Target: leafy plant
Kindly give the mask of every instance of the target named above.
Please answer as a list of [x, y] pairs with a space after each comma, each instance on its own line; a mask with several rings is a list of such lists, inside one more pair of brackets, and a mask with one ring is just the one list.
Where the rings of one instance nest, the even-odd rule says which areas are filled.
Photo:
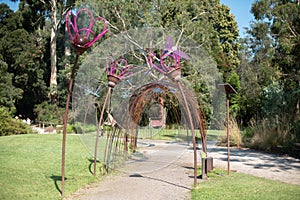
[[12, 118], [9, 113], [8, 109], [4, 108], [5, 107], [0, 107], [0, 136], [16, 135], [23, 134], [27, 134], [31, 132], [30, 127], [26, 124], [24, 124], [21, 120]]
[[64, 109], [59, 107], [55, 104], [51, 104], [46, 101], [42, 103], [35, 106], [34, 112], [37, 114], [37, 120], [40, 121], [45, 122], [49, 122], [55, 124], [62, 124], [63, 119]]

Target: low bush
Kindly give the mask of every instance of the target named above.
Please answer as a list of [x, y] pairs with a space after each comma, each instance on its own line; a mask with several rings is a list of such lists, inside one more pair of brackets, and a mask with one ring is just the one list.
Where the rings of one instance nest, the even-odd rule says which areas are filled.
[[298, 119], [294, 121], [291, 126], [291, 139], [293, 143], [299, 143], [300, 141], [300, 119]]
[[[96, 125], [88, 124], [90, 125], [85, 125], [81, 123], [71, 123], [73, 124], [68, 124], [66, 130], [67, 133], [70, 134], [82, 134], [91, 132], [95, 132], [97, 131], [96, 129]], [[62, 133], [63, 131], [63, 125], [59, 125], [59, 128], [56, 128], [57, 133]]]
[[69, 134], [73, 133], [71, 134], [76, 134], [77, 132], [77, 130], [73, 124], [69, 125], [67, 125], [66, 132]]
[[11, 116], [10, 116], [9, 112], [6, 108], [2, 107], [0, 109], [0, 136], [16, 135], [23, 134], [27, 134], [31, 132], [31, 129], [29, 125], [25, 124], [20, 120], [19, 119], [15, 119]]
[[40, 122], [45, 122], [55, 124], [53, 125], [61, 124], [63, 123], [64, 109], [59, 107], [55, 104], [52, 104], [45, 101], [45, 102], [35, 106], [34, 112], [37, 114], [37, 121]]
[[[75, 126], [76, 129], [78, 134], [80, 134], [92, 132], [96, 132], [97, 130], [97, 126], [94, 124], [90, 124], [76, 123]], [[105, 125], [104, 127], [106, 129], [107, 129]]]

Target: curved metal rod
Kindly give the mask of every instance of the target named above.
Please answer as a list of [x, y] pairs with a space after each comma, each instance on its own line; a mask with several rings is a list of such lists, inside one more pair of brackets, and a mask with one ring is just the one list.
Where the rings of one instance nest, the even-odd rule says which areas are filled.
[[196, 187], [197, 183], [197, 154], [196, 143], [195, 132], [194, 125], [192, 119], [191, 113], [183, 90], [181, 81], [179, 80], [177, 81], [176, 81], [179, 88], [181, 94], [184, 101], [184, 102], [186, 109], [191, 130], [192, 134], [193, 149], [194, 153], [194, 187]]
[[[103, 106], [101, 112], [99, 121], [97, 126], [101, 126], [103, 119], [104, 111], [106, 107], [106, 105], [108, 101], [109, 97], [111, 93], [112, 88], [110, 87], [109, 86], [108, 90], [105, 100], [103, 104]], [[96, 138], [95, 148], [94, 157], [94, 176], [96, 176], [96, 171], [97, 155], [98, 149], [99, 135], [99, 131], [97, 131]]]

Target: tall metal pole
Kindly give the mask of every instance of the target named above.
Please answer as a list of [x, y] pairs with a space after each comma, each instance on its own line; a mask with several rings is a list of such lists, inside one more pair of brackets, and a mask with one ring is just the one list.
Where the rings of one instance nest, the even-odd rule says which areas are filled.
[[230, 174], [230, 123], [229, 108], [229, 102], [228, 95], [226, 95], [226, 104], [227, 120], [227, 153], [228, 161], [227, 165], [228, 177]]
[[229, 94], [237, 94], [236, 90], [228, 83], [224, 83], [226, 84], [219, 84], [220, 89], [226, 94], [226, 111], [227, 127], [227, 148], [228, 166], [227, 168], [228, 172], [228, 177], [230, 174], [230, 115], [229, 106], [230, 108], [229, 101]]
[[62, 149], [62, 182], [61, 191], [62, 197], [64, 197], [65, 189], [65, 155], [66, 137], [66, 132], [68, 117], [68, 113], [70, 101], [70, 99], [72, 91], [74, 78], [76, 71], [78, 61], [79, 57], [79, 54], [76, 55], [76, 56], [74, 65], [72, 70], [70, 79], [69, 84], [67, 98], [66, 104], [64, 117], [63, 120], [64, 128], [63, 126], [63, 130]]

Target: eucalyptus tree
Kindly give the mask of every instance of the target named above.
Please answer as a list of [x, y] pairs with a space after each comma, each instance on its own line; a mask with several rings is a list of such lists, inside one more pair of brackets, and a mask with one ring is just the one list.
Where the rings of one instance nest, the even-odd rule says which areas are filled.
[[274, 39], [270, 35], [270, 30], [268, 26], [268, 22], [259, 21], [251, 23], [250, 27], [247, 31], [247, 36], [240, 41], [242, 45], [240, 59], [241, 63], [238, 69], [238, 73], [240, 77], [241, 93], [240, 104], [241, 108], [239, 112], [239, 118], [243, 121], [244, 125], [247, 125], [253, 117], [261, 117], [261, 109], [263, 102], [264, 91], [267, 86], [278, 80], [279, 71], [272, 63], [273, 58], [275, 49], [274, 46]]
[[[249, 118], [256, 118], [258, 124], [269, 123], [264, 127], [275, 127], [279, 135], [283, 135], [279, 141], [278, 145], [282, 145], [288, 147], [291, 142], [300, 142], [300, 136], [299, 132], [300, 117], [299, 113], [300, 105], [300, 64], [299, 60], [300, 52], [300, 0], [258, 0], [253, 3], [251, 11], [255, 18], [248, 32], [248, 36], [245, 43], [246, 47], [250, 50], [248, 60], [248, 64], [244, 64], [239, 70], [240, 71], [242, 92], [244, 93], [243, 106], [243, 117], [249, 121]], [[270, 128], [269, 134], [273, 134], [274, 129]], [[285, 129], [280, 132], [280, 127]], [[250, 113], [250, 117], [246, 116]]]
[[[67, 11], [70, 7], [74, 1], [70, 0], [52, 0], [48, 1], [40, 0], [32, 0], [30, 1], [23, 1], [24, 7], [28, 7], [28, 9], [31, 9], [32, 13], [36, 15], [40, 15], [38, 19], [43, 23], [43, 27], [39, 27], [39, 32], [41, 28], [42, 29], [49, 29], [48, 35], [50, 36], [50, 44], [49, 48], [50, 54], [50, 71], [49, 84], [50, 88], [49, 97], [52, 102], [56, 102], [57, 98], [57, 74], [58, 70], [57, 55], [57, 38], [59, 34], [60, 29], [59, 28], [64, 21], [64, 17]], [[46, 26], [49, 20], [49, 26]]]
[[[258, 21], [258, 23], [263, 23], [269, 31], [269, 36], [274, 40], [273, 44], [274, 50], [273, 54], [267, 53], [266, 58], [262, 59], [263, 62], [267, 60], [272, 67], [279, 70], [279, 76], [276, 80], [279, 84], [279, 86], [284, 92], [283, 100], [281, 108], [288, 113], [293, 120], [299, 119], [300, 99], [300, 94], [299, 90], [300, 82], [300, 64], [299, 60], [300, 52], [300, 12], [300, 5], [299, 0], [277, 0], [273, 1], [269, 0], [261, 0], [252, 5], [252, 11], [255, 17]], [[282, 107], [284, 104], [287, 107]]]

